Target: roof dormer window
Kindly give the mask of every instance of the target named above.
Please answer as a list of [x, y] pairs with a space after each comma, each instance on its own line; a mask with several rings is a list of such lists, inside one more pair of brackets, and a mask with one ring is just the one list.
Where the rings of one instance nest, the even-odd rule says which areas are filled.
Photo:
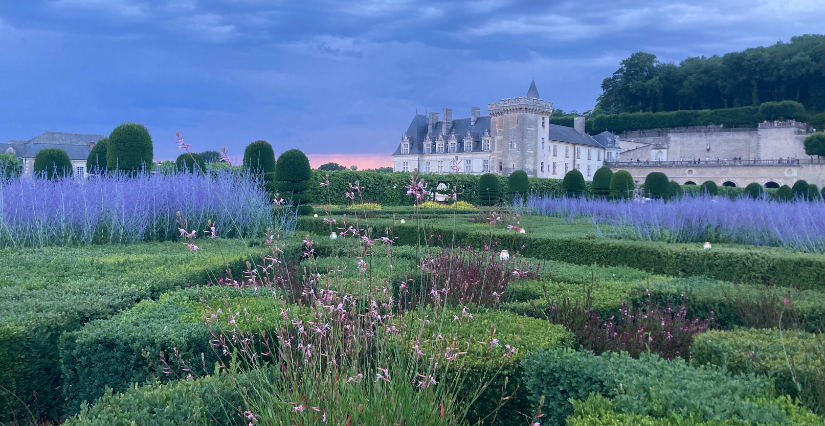
[[424, 153], [426, 154], [430, 154], [432, 150], [432, 144], [428, 141], [427, 140], [424, 144]]
[[409, 154], [409, 148], [410, 146], [408, 142], [405, 142], [401, 144], [401, 154]]

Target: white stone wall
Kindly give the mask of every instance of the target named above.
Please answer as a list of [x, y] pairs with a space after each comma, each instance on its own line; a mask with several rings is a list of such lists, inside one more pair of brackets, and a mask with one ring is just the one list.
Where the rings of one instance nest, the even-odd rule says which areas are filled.
[[669, 179], [681, 184], [692, 182], [699, 185], [708, 180], [714, 181], [717, 185], [722, 186], [727, 182], [732, 182], [738, 187], [743, 187], [753, 182], [758, 183], [763, 186], [769, 182], [774, 182], [780, 185], [792, 186], [797, 180], [804, 179], [810, 184], [815, 184], [822, 188], [825, 183], [825, 163], [821, 164], [779, 165], [753, 166], [726, 166], [659, 167], [651, 166], [622, 168], [618, 167], [611, 167], [612, 171], [624, 170], [628, 171], [637, 183], [642, 183], [648, 174], [654, 172], [661, 172], [666, 174]]
[[[482, 174], [488, 172], [483, 170], [484, 160], [490, 160], [490, 152], [474, 152], [460, 153], [447, 153], [431, 154], [395, 156], [394, 161], [393, 170], [398, 172], [403, 171], [403, 162], [408, 162], [408, 171], [411, 172], [415, 169], [422, 173], [439, 173], [438, 166], [438, 162], [442, 161], [442, 174], [454, 173], [452, 165], [457, 156], [460, 167], [458, 174]], [[471, 170], [467, 171], [466, 164], [467, 159], [471, 164]], [[427, 162], [430, 166], [427, 171]]]

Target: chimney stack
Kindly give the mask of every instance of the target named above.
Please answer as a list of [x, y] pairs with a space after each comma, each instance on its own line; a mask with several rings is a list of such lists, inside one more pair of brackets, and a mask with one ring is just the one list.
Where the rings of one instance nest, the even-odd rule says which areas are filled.
[[432, 134], [435, 126], [438, 121], [438, 113], [433, 112], [428, 114], [429, 115], [428, 122], [428, 134]]
[[574, 129], [579, 133], [583, 135], [585, 134], [585, 117], [583, 116], [577, 116], [579, 117], [574, 117]]
[[480, 115], [480, 108], [478, 107], [471, 107], [471, 125], [474, 125], [478, 119]]
[[444, 108], [443, 111], [443, 115], [442, 134], [446, 136], [448, 133], [452, 125], [452, 109]]

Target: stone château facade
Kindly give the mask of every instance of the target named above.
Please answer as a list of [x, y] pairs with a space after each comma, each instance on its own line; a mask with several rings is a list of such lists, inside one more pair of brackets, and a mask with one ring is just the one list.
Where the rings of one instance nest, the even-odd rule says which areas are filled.
[[575, 129], [548, 123], [552, 113], [552, 103], [540, 98], [535, 82], [531, 82], [526, 96], [505, 99], [488, 104], [489, 116], [481, 116], [479, 107], [471, 108], [470, 118], [452, 119], [452, 109], [444, 108], [441, 121], [436, 113], [430, 113], [426, 116], [417, 113], [393, 155], [394, 171], [419, 171], [425, 173], [455, 173], [508, 175], [516, 170], [523, 170], [531, 177], [562, 178], [569, 170], [579, 169], [587, 181], [592, 179], [593, 173], [609, 159], [618, 158], [620, 150], [617, 136], [607, 132], [592, 137], [584, 132], [584, 117], [577, 118]]

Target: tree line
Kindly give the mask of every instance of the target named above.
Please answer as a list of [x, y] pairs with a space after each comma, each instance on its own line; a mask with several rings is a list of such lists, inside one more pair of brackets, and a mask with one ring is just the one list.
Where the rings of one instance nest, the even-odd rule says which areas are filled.
[[801, 103], [809, 113], [825, 111], [825, 35], [804, 35], [793, 37], [789, 43], [779, 42], [771, 46], [750, 48], [743, 51], [718, 55], [687, 58], [677, 65], [672, 62], [662, 62], [652, 53], [638, 52], [625, 59], [611, 77], [604, 79], [601, 86], [603, 92], [594, 111], [594, 115], [640, 112], [656, 112], [731, 108], [749, 106], [758, 106], [765, 102], [793, 101]]

